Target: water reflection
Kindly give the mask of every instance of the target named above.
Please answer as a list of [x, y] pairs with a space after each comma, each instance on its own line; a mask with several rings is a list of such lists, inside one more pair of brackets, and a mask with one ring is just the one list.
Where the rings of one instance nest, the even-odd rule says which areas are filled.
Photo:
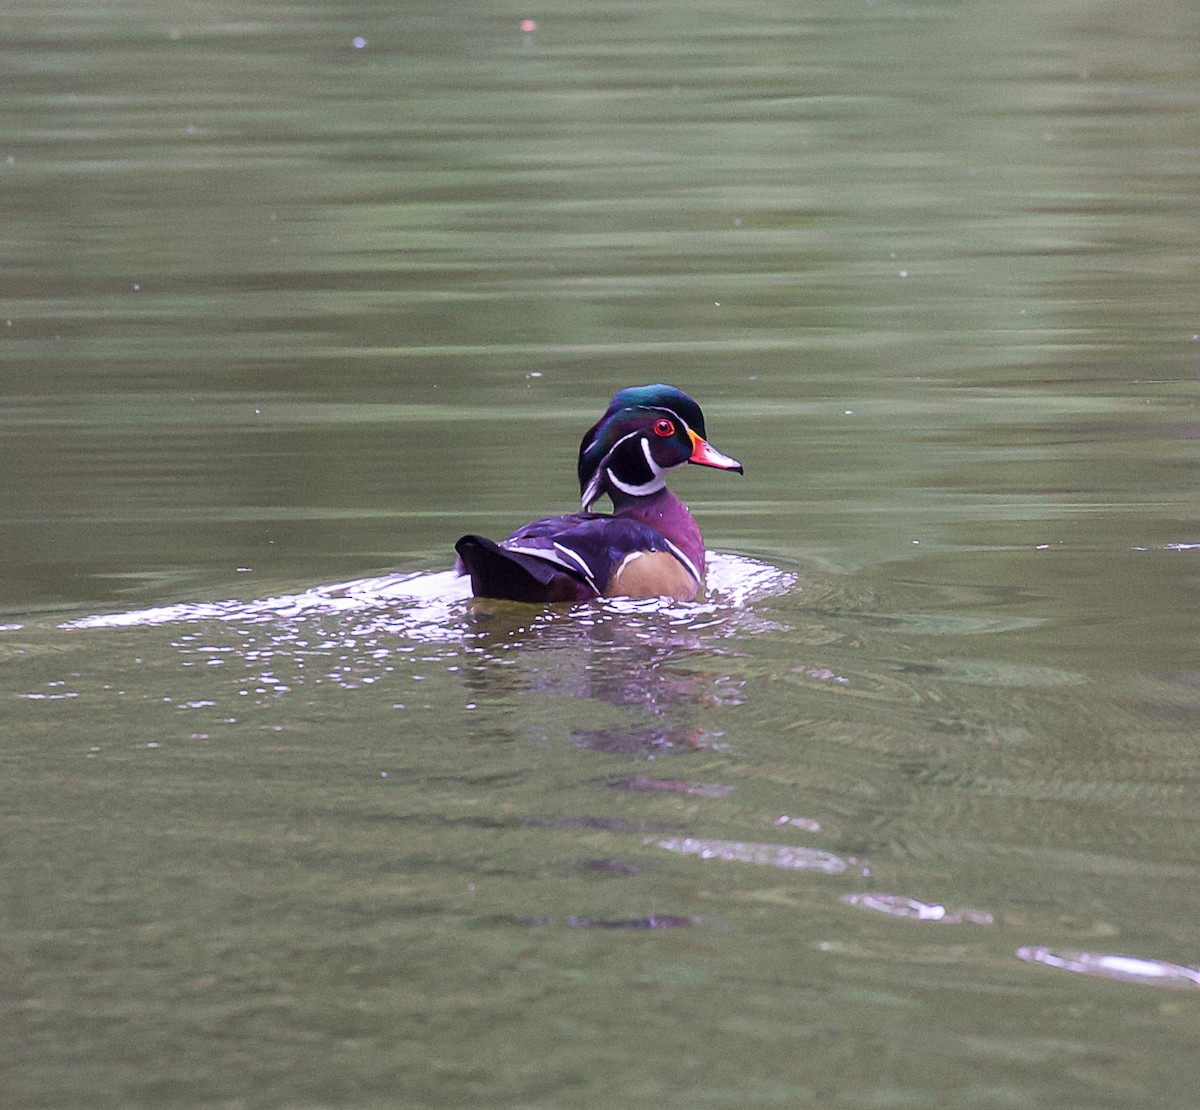
[[1028, 946], [1018, 949], [1017, 956], [1022, 960], [1076, 973], [1130, 983], [1140, 983], [1162, 987], [1200, 987], [1200, 970], [1159, 960], [1115, 954], [1094, 953], [1066, 949], [1055, 951], [1045, 947]]
[[611, 781], [608, 785], [615, 789], [656, 793], [675, 793], [708, 798], [727, 798], [733, 791], [733, 786], [721, 784], [695, 784], [676, 779], [653, 778], [642, 775], [620, 777]]
[[[434, 642], [462, 637], [461, 602], [471, 598], [469, 580], [450, 571], [379, 576], [315, 587], [302, 592], [248, 601], [233, 599], [211, 602], [189, 602], [124, 612], [98, 614], [63, 622], [63, 629], [128, 628], [216, 621], [261, 624], [303, 617], [355, 613], [394, 607], [395, 631], [415, 639]], [[736, 555], [708, 552], [708, 592], [705, 600], [687, 604], [657, 599], [602, 599], [596, 607], [612, 615], [638, 613], [664, 616], [669, 624], [696, 632], [722, 628], [734, 612], [753, 601], [785, 592], [795, 586], [796, 574], [759, 560]], [[498, 605], [489, 612], [508, 613], [514, 631], [531, 627], [565, 611], [539, 607]], [[778, 627], [747, 614], [748, 626], [762, 630]], [[1, 625], [0, 630], [18, 630], [21, 624]]]
[[570, 735], [578, 747], [630, 758], [651, 760], [663, 755], [692, 753], [704, 751], [729, 750], [720, 740], [722, 732], [697, 728], [687, 730], [656, 725], [640, 725], [593, 729], [574, 729]]
[[[436, 666], [458, 676], [467, 710], [492, 709], [486, 728], [494, 735], [533, 735], [523, 695], [536, 692], [553, 705], [570, 698], [615, 708], [628, 714], [623, 721], [606, 721], [602, 712], [582, 712], [570, 737], [576, 746], [636, 758], [720, 748], [720, 730], [697, 726], [694, 710], [740, 704], [742, 682], [724, 670], [725, 641], [778, 628], [756, 612], [753, 602], [792, 589], [796, 576], [764, 562], [739, 556], [711, 554], [709, 596], [704, 602], [683, 604], [663, 599], [612, 599], [571, 607], [538, 607], [470, 598], [468, 579], [444, 572], [366, 578], [258, 599], [192, 602], [76, 618], [60, 626], [68, 634], [164, 627], [175, 632], [170, 645], [183, 657], [182, 668], [231, 673], [219, 686], [206, 681], [203, 696], [174, 696], [176, 708], [229, 723], [228, 688], [232, 685], [242, 703], [262, 708], [305, 688], [333, 686], [349, 691], [368, 689], [387, 678], [407, 676], [410, 692], [392, 708], [405, 709]], [[77, 696], [57, 685], [24, 696], [50, 700]]]
[[608, 599], [572, 610], [540, 609], [483, 599], [471, 601], [465, 618], [472, 633], [464, 684], [477, 704], [508, 704], [523, 691], [605, 705], [625, 712], [622, 720], [607, 724], [601, 711], [583, 710], [570, 738], [579, 747], [624, 757], [650, 760], [664, 755], [722, 749], [721, 731], [696, 724], [696, 710], [741, 704], [741, 682], [722, 666], [728, 651], [722, 642], [736, 636], [751, 635], [779, 627], [756, 613], [750, 601], [789, 589], [795, 577], [758, 561], [727, 555], [710, 556], [709, 599], [696, 605], [657, 599]]
[[863, 908], [893, 917], [928, 922], [947, 924], [971, 923], [976, 924], [994, 924], [994, 915], [987, 911], [963, 908], [948, 909], [944, 904], [927, 903], [903, 896], [881, 892], [846, 893], [841, 899], [844, 904]]
[[[551, 5], [528, 32], [494, 5], [299, 5], [57, 4], [20, 0], [6, 9], [6, 231], [0, 660], [7, 678], [4, 711], [5, 1101], [15, 1106], [114, 1105], [381, 1105], [618, 1105], [1056, 1106], [1193, 1110], [1199, 1085], [1190, 1001], [1137, 990], [1167, 968], [1107, 952], [1197, 953], [1195, 502], [1197, 93], [1200, 4], [1122, 3]], [[600, 388], [662, 376], [717, 399], [733, 452], [755, 463], [753, 484], [693, 503], [712, 540], [838, 576], [829, 597], [761, 606], [714, 593], [714, 611], [605, 607], [500, 630], [436, 575], [305, 591], [253, 583], [341, 582], [374, 567], [426, 568], [458, 517], [512, 524], [569, 495], [570, 453], [529, 461], [531, 442], [572, 442]], [[137, 609], [210, 591], [247, 565], [232, 591], [260, 598], [47, 631], [45, 613]], [[792, 842], [871, 860], [875, 879], [772, 865]], [[832, 933], [882, 957], [868, 969], [808, 946]], [[937, 927], [978, 900], [1000, 925]], [[704, 842], [710, 858], [639, 844], [649, 835]], [[694, 913], [718, 925], [640, 931]], [[867, 885], [877, 902], [844, 906], [837, 896]], [[938, 980], [913, 975], [920, 942]], [[558, 928], [513, 927], [541, 914]]]
[[701, 859], [748, 863], [761, 866], [793, 870], [813, 870], [833, 875], [840, 874], [853, 866], [866, 866], [852, 857], [843, 858], [833, 853], [798, 845], [744, 842], [690, 837], [665, 839], [652, 842], [658, 847], [686, 856], [696, 856]]
[[695, 916], [652, 914], [644, 917], [620, 919], [600, 919], [577, 916], [569, 916], [559, 921], [550, 917], [539, 917], [523, 919], [522, 924], [542, 926], [560, 924], [570, 927], [575, 927], [614, 930], [648, 930], [686, 928], [700, 923], [700, 918]]

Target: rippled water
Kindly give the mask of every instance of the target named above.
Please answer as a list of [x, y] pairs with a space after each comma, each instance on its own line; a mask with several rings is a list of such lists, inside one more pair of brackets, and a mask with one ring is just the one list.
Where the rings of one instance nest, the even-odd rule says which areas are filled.
[[[8, 215], [0, 319], [0, 733], [5, 789], [0, 814], [0, 1104], [15, 1107], [705, 1106], [1193, 1108], [1200, 979], [1196, 487], [1198, 14], [1181, 2], [972, 5], [553, 5], [540, 11], [313, 3], [173, 8], [133, 0], [97, 7], [19, 3], [9, 12], [0, 173]], [[713, 443], [746, 463], [746, 475], [673, 474], [712, 547], [708, 597], [696, 604], [614, 600], [550, 610], [471, 600], [449, 568], [454, 539], [573, 507], [577, 441], [618, 386], [673, 381], [699, 398]]]

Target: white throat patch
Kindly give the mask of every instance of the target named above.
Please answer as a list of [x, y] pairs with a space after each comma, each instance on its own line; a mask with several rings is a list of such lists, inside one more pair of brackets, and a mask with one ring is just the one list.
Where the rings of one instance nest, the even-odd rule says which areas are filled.
[[617, 489], [631, 496], [645, 496], [657, 492], [665, 487], [664, 471], [657, 464], [653, 458], [650, 449], [649, 441], [643, 436], [640, 441], [640, 445], [648, 466], [653, 476], [648, 482], [638, 485], [631, 485], [618, 479], [611, 468], [605, 468], [609, 482]]

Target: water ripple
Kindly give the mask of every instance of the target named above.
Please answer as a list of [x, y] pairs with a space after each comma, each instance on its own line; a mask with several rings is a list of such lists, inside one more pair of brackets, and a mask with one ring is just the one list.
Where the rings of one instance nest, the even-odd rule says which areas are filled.
[[1020, 959], [1067, 971], [1125, 982], [1143, 983], [1161, 987], [1200, 987], [1200, 969], [1156, 960], [1117, 954], [1091, 953], [1079, 950], [1054, 951], [1042, 946], [1027, 946], [1018, 949], [1016, 954]]
[[970, 923], [975, 924], [994, 924], [994, 917], [990, 912], [966, 908], [949, 909], [943, 905], [935, 903], [926, 903], [906, 897], [882, 892], [845, 893], [841, 898], [842, 903], [882, 913], [889, 916], [925, 922], [936, 922], [946, 924]]
[[684, 837], [650, 841], [658, 847], [684, 855], [694, 855], [706, 860], [713, 859], [731, 862], [741, 862], [792, 870], [815, 870], [830, 874], [840, 874], [857, 861], [840, 857], [832, 853], [797, 845], [772, 844]]
[[[463, 604], [470, 599], [469, 581], [451, 571], [382, 575], [317, 587], [302, 592], [246, 601], [232, 599], [209, 602], [182, 603], [125, 612], [91, 615], [66, 622], [60, 627], [73, 630], [128, 628], [218, 621], [259, 625], [310, 617], [388, 610], [390, 631], [433, 642], [461, 639]], [[692, 632], [719, 628], [727, 617], [752, 601], [786, 592], [795, 585], [796, 575], [764, 562], [743, 556], [709, 553], [707, 598], [699, 603], [681, 603], [666, 599], [602, 599], [600, 606], [624, 614], [653, 614], [687, 626]]]
[[[391, 705], [399, 710], [428, 699], [414, 692], [437, 670], [468, 672], [466, 710], [508, 689], [502, 678], [522, 647], [520, 675], [511, 680], [543, 693], [590, 697], [654, 712], [652, 719], [627, 727], [602, 726], [573, 734], [579, 745], [648, 759], [667, 751], [693, 751], [715, 747], [720, 733], [677, 724], [661, 716], [674, 706], [703, 697], [709, 705], [739, 704], [741, 682], [723, 673], [694, 675], [682, 664], [683, 652], [695, 651], [707, 659], [724, 654], [715, 641], [741, 638], [774, 628], [749, 602], [791, 588], [795, 575], [743, 556], [713, 555], [710, 569], [711, 597], [689, 605], [668, 599], [608, 599], [571, 606], [535, 606], [470, 598], [468, 580], [450, 571], [397, 574], [359, 579], [254, 599], [189, 602], [76, 618], [58, 626], [73, 635], [105, 630], [130, 633], [164, 627], [185, 668], [228, 675], [219, 698], [212, 684], [177, 696], [177, 707], [230, 723], [232, 703], [266, 707], [300, 689], [328, 685], [355, 691], [394, 678], [414, 685]], [[37, 692], [30, 699], [56, 697], [59, 691]], [[680, 665], [664, 666], [670, 656]]]

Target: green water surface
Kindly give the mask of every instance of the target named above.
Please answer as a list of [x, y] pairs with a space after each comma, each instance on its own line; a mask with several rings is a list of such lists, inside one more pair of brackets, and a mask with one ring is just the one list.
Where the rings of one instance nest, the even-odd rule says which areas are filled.
[[[0, 94], [0, 762], [0, 1104], [7, 1108], [764, 1107], [1193, 1110], [1200, 1099], [1200, 769], [1196, 377], [1200, 354], [1200, 9], [1190, 2], [909, 0], [489, 3], [16, 2], [9, 6]], [[577, 442], [617, 388], [655, 380], [676, 383], [700, 400], [714, 445], [745, 463], [745, 477], [694, 468], [672, 476], [718, 557], [704, 604], [607, 602], [566, 611], [470, 604], [447, 568], [461, 532], [493, 534], [574, 506]]]

